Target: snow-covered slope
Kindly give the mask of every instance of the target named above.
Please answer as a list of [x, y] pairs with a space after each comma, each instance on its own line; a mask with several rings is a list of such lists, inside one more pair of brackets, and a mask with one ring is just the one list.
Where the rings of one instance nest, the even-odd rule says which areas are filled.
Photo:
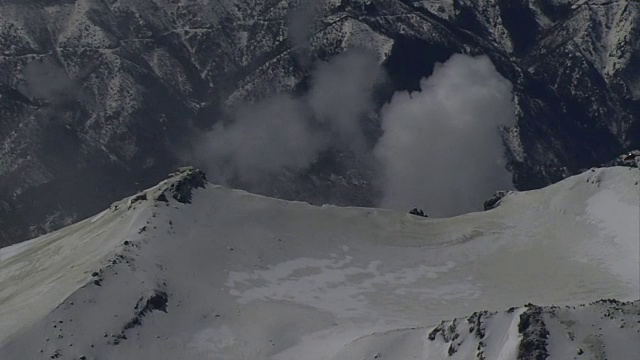
[[[389, 210], [311, 205], [268, 198], [205, 183], [202, 173], [185, 168], [159, 185], [117, 204], [95, 217], [46, 236], [0, 250], [0, 359], [210, 359], [277, 359], [446, 358], [451, 347], [455, 358], [466, 359], [484, 354], [484, 359], [515, 359], [530, 337], [533, 344], [560, 360], [581, 350], [591, 358], [628, 359], [639, 344], [637, 303], [598, 303], [582, 307], [577, 305], [611, 297], [623, 301], [640, 299], [638, 169], [615, 167], [588, 171], [541, 190], [508, 194], [495, 209], [446, 219], [423, 218]], [[570, 306], [559, 308], [530, 306], [492, 313], [528, 303]], [[469, 319], [440, 324], [442, 320], [467, 316], [482, 309]]]
[[602, 300], [585, 305], [573, 306], [550, 306], [544, 307], [528, 304], [523, 307], [514, 307], [502, 312], [477, 311], [468, 317], [445, 321], [433, 328], [412, 328], [373, 334], [359, 339], [345, 347], [336, 357], [341, 359], [380, 358], [403, 359], [449, 359], [454, 360], [487, 359], [503, 360], [514, 359], [635, 359], [640, 352], [640, 301], [630, 302], [621, 302], [614, 300]]

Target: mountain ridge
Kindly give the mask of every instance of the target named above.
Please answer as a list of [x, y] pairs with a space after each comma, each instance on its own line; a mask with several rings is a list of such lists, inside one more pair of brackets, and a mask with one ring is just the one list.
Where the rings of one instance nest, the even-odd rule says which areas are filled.
[[[637, 337], [637, 303], [601, 302], [582, 309], [579, 304], [611, 298], [632, 302], [640, 298], [638, 283], [638, 168], [614, 167], [587, 171], [541, 190], [509, 193], [493, 210], [440, 219], [419, 217], [392, 210], [321, 206], [275, 199], [205, 183], [202, 172], [184, 167], [156, 186], [113, 204], [109, 209], [73, 226], [0, 250], [0, 353], [15, 358], [120, 358], [124, 357], [173, 358], [180, 355], [203, 359], [213, 353], [234, 358], [269, 358], [278, 359], [319, 358], [342, 359], [380, 355], [395, 357], [429, 354], [436, 358], [447, 358], [450, 346], [460, 358], [479, 357], [478, 340], [465, 328], [473, 323], [460, 320], [459, 335], [440, 336], [452, 323], [437, 327], [443, 319], [463, 317], [486, 308], [485, 358], [517, 347], [525, 330], [513, 332], [508, 324], [522, 323], [521, 312], [539, 311], [550, 333], [545, 349], [553, 354], [593, 353], [626, 360], [609, 338], [601, 339], [606, 348], [598, 348], [600, 333], [590, 323], [613, 329], [631, 344]], [[563, 305], [562, 309], [530, 306], [502, 313], [505, 309], [530, 302], [545, 305]], [[575, 331], [577, 341], [566, 340], [566, 331]], [[510, 334], [513, 341], [502, 342], [500, 334]], [[624, 314], [601, 318], [605, 312], [616, 314], [622, 310]]]
[[[0, 116], [4, 120], [0, 126], [0, 200], [7, 205], [1, 216], [15, 221], [2, 223], [0, 242], [6, 245], [46, 232], [83, 218], [131, 192], [153, 185], [172, 169], [193, 159], [183, 159], [194, 132], [206, 129], [245, 101], [257, 101], [271, 94], [301, 89], [314, 61], [325, 60], [352, 47], [366, 47], [378, 54], [389, 77], [389, 87], [380, 100], [380, 107], [395, 90], [415, 90], [421, 78], [431, 75], [433, 65], [456, 53], [488, 55], [502, 75], [513, 83], [519, 124], [504, 134], [515, 186], [522, 190], [539, 188], [593, 166], [599, 166], [619, 154], [638, 147], [638, 73], [638, 2], [595, 2], [547, 0], [509, 2], [501, 1], [410, 1], [388, 0], [374, 2], [324, 1], [301, 33], [309, 35], [293, 45], [289, 28], [295, 5], [287, 2], [205, 1], [200, 3], [143, 1], [65, 1], [28, 5], [6, 0], [0, 2], [0, 65]], [[375, 205], [376, 192], [373, 170], [337, 148], [305, 174], [282, 174], [281, 180], [262, 193], [296, 200], [343, 205]], [[529, 24], [535, 37], [522, 38], [508, 21]], [[375, 142], [379, 125], [375, 118], [367, 122], [369, 141]], [[47, 194], [56, 192], [62, 195], [52, 200]]]

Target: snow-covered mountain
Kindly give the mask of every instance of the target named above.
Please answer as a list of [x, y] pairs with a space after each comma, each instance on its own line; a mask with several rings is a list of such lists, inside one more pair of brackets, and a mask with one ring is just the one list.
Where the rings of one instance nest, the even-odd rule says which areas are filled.
[[0, 249], [0, 359], [19, 359], [227, 359], [547, 359], [632, 359], [640, 350], [640, 223], [639, 169], [625, 166], [590, 170], [540, 190], [507, 193], [492, 210], [436, 220], [390, 210], [313, 205], [270, 198], [209, 184], [202, 172], [185, 167], [156, 186], [113, 204], [110, 208], [82, 222], [29, 241]]
[[344, 359], [375, 358], [410, 359], [458, 359], [462, 360], [479, 359], [607, 359], [634, 359], [640, 351], [639, 317], [640, 301], [622, 302], [610, 299], [577, 306], [548, 306], [544, 307], [528, 304], [522, 307], [514, 307], [502, 312], [475, 311], [471, 316], [443, 322], [435, 328], [413, 328], [373, 334], [357, 340], [345, 347], [336, 358]]
[[[156, 183], [183, 159], [182, 152], [196, 130], [224, 117], [229, 108], [245, 100], [256, 100], [280, 91], [304, 92], [312, 61], [330, 57], [352, 47], [367, 47], [380, 55], [391, 84], [381, 97], [379, 106], [396, 90], [417, 90], [420, 79], [430, 74], [434, 65], [455, 53], [488, 54], [500, 73], [514, 84], [519, 125], [505, 135], [516, 187], [522, 190], [542, 187], [639, 146], [640, 91], [639, 2], [632, 0], [427, 0], [327, 1], [243, 0], [68, 0], [24, 2], [0, 0], [0, 245], [5, 245], [67, 225], [102, 209], [115, 200]], [[299, 176], [284, 176], [279, 186], [264, 193], [289, 199], [368, 206], [375, 202], [370, 169], [346, 154], [330, 152], [318, 166]], [[370, 136], [375, 138], [379, 124], [372, 122]], [[293, 16], [301, 12], [302, 19], [292, 23]]]

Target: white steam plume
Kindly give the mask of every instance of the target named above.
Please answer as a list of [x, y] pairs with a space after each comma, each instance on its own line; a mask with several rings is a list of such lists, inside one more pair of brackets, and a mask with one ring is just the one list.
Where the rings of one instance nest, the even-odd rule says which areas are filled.
[[306, 97], [306, 102], [312, 110], [316, 120], [322, 125], [326, 126], [335, 138], [336, 145], [340, 145], [344, 148], [349, 147], [354, 150], [361, 150], [364, 146], [364, 140], [360, 122], [367, 113], [373, 111], [375, 107], [372, 97], [371, 91], [375, 84], [384, 80], [384, 74], [379, 65], [377, 57], [374, 53], [360, 49], [350, 51], [337, 56], [326, 62], [320, 63], [313, 72], [311, 87]]
[[[228, 124], [217, 124], [196, 147], [196, 155], [215, 181], [226, 183], [236, 180], [255, 188], [264, 188], [264, 183], [271, 176], [285, 171], [297, 173], [309, 167], [323, 150], [335, 147], [360, 151], [363, 146], [363, 137], [360, 125], [362, 118], [374, 109], [370, 93], [376, 82], [383, 78], [377, 57], [374, 53], [363, 50], [352, 50], [341, 54], [326, 62], [320, 63], [312, 73], [310, 90], [306, 95], [296, 98], [289, 95], [278, 95], [255, 104], [246, 104], [237, 110], [233, 121]], [[371, 156], [361, 151], [359, 156]]]
[[497, 190], [512, 188], [511, 174], [505, 168], [504, 148], [499, 131], [499, 126], [509, 126], [515, 123], [514, 106], [512, 102], [512, 84], [498, 73], [487, 56], [471, 57], [463, 55], [455, 55], [443, 64], [437, 64], [431, 77], [421, 81], [421, 91], [412, 93], [404, 92], [396, 93], [389, 104], [381, 110], [383, 135], [373, 151], [381, 166], [383, 190], [382, 207], [406, 210], [415, 207], [422, 207], [428, 215], [449, 216], [482, 209], [482, 203]]
[[312, 72], [309, 91], [301, 97], [281, 94], [254, 104], [246, 104], [237, 110], [232, 122], [215, 126], [196, 149], [196, 154], [214, 181], [229, 184], [242, 184], [250, 190], [270, 188], [269, 182], [283, 173], [301, 173], [310, 167], [322, 152], [330, 148], [349, 150], [364, 164], [374, 158], [380, 167], [382, 193], [381, 207], [407, 210], [413, 207], [421, 207], [431, 216], [449, 216], [482, 209], [482, 203], [496, 191], [512, 188], [511, 175], [507, 170], [499, 127], [513, 125], [515, 121], [511, 84], [498, 73], [488, 58], [456, 55], [443, 64], [438, 64], [430, 78], [421, 80], [421, 92], [398, 92], [381, 112], [383, 134], [372, 153], [365, 143], [361, 123], [375, 108], [370, 91], [384, 76], [375, 54], [362, 50], [352, 50], [317, 65]]
[[218, 123], [208, 135], [207, 140], [198, 152], [207, 156], [208, 169], [218, 181], [227, 182], [236, 178], [246, 183], [257, 184], [266, 177], [284, 169], [296, 172], [305, 168], [313, 161], [324, 146], [325, 140], [313, 132], [308, 121], [309, 111], [305, 104], [287, 95], [279, 95], [256, 104], [247, 104], [237, 112], [234, 122], [228, 125]]

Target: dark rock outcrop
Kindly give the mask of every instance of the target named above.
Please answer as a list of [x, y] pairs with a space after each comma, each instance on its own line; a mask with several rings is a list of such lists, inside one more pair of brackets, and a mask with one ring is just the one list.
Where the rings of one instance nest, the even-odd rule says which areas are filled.
[[[170, 174], [171, 177], [177, 178], [177, 180], [171, 182], [171, 186], [165, 191], [169, 193], [172, 198], [181, 203], [191, 203], [193, 190], [199, 188], [205, 188], [207, 182], [205, 173], [201, 170], [190, 167], [179, 168], [177, 172]], [[165, 193], [164, 192], [156, 198], [156, 200], [163, 201], [162, 199]]]
[[118, 335], [114, 336], [115, 340], [113, 343], [116, 345], [121, 341], [127, 339], [126, 335], [126, 331], [142, 325], [142, 319], [150, 313], [154, 311], [159, 311], [167, 313], [167, 307], [169, 298], [167, 293], [161, 290], [157, 290], [145, 299], [141, 297], [134, 308], [135, 312], [133, 316], [124, 326], [122, 330]]
[[[0, 201], [12, 204], [12, 209], [0, 210], [0, 247], [64, 226], [101, 211], [114, 201], [156, 184], [169, 170], [184, 164], [183, 151], [190, 149], [193, 133], [209, 128], [242, 101], [259, 100], [275, 93], [291, 91], [304, 93], [312, 61], [324, 60], [353, 46], [369, 47], [386, 56], [382, 64], [389, 76], [386, 88], [376, 90], [376, 103], [380, 109], [396, 90], [418, 90], [420, 79], [431, 74], [434, 65], [457, 53], [488, 55], [500, 73], [512, 83], [518, 112], [517, 127], [503, 133], [516, 189], [525, 190], [542, 187], [640, 146], [640, 103], [637, 86], [640, 76], [639, 1], [562, 2], [551, 0], [521, 1], [492, 0], [488, 1], [458, 0], [452, 2], [393, 0], [330, 2], [310, 25], [306, 61], [302, 61], [289, 40], [288, 21], [294, 1], [233, 0], [213, 10], [202, 3], [164, 2], [162, 8], [153, 0], [129, 2], [92, 2], [92, 8], [76, 7], [76, 0], [31, 3], [0, 0], [4, 26], [0, 30], [0, 179]], [[276, 185], [255, 190], [261, 193], [293, 200], [344, 205], [369, 206], [376, 204], [375, 169], [346, 151], [331, 148], [305, 174], [276, 174]], [[363, 120], [368, 145], [375, 143], [381, 131], [377, 115]], [[353, 30], [365, 36], [344, 36]]]
[[603, 164], [604, 167], [619, 166], [632, 167], [637, 168], [640, 163], [640, 150], [634, 150], [619, 156], [612, 160]]
[[415, 208], [411, 210], [410, 209], [409, 214], [422, 217], [428, 217], [428, 215], [424, 213], [425, 212], [421, 209]]
[[499, 206], [499, 205], [501, 201], [505, 196], [509, 194], [509, 191], [497, 191], [491, 198], [487, 200], [483, 203], [483, 207], [485, 211], [493, 209]]
[[524, 312], [520, 316], [520, 321], [518, 325], [518, 331], [522, 337], [518, 349], [518, 360], [544, 360], [548, 358], [549, 354], [547, 348], [547, 342], [549, 333], [542, 317], [544, 308], [529, 304]]

